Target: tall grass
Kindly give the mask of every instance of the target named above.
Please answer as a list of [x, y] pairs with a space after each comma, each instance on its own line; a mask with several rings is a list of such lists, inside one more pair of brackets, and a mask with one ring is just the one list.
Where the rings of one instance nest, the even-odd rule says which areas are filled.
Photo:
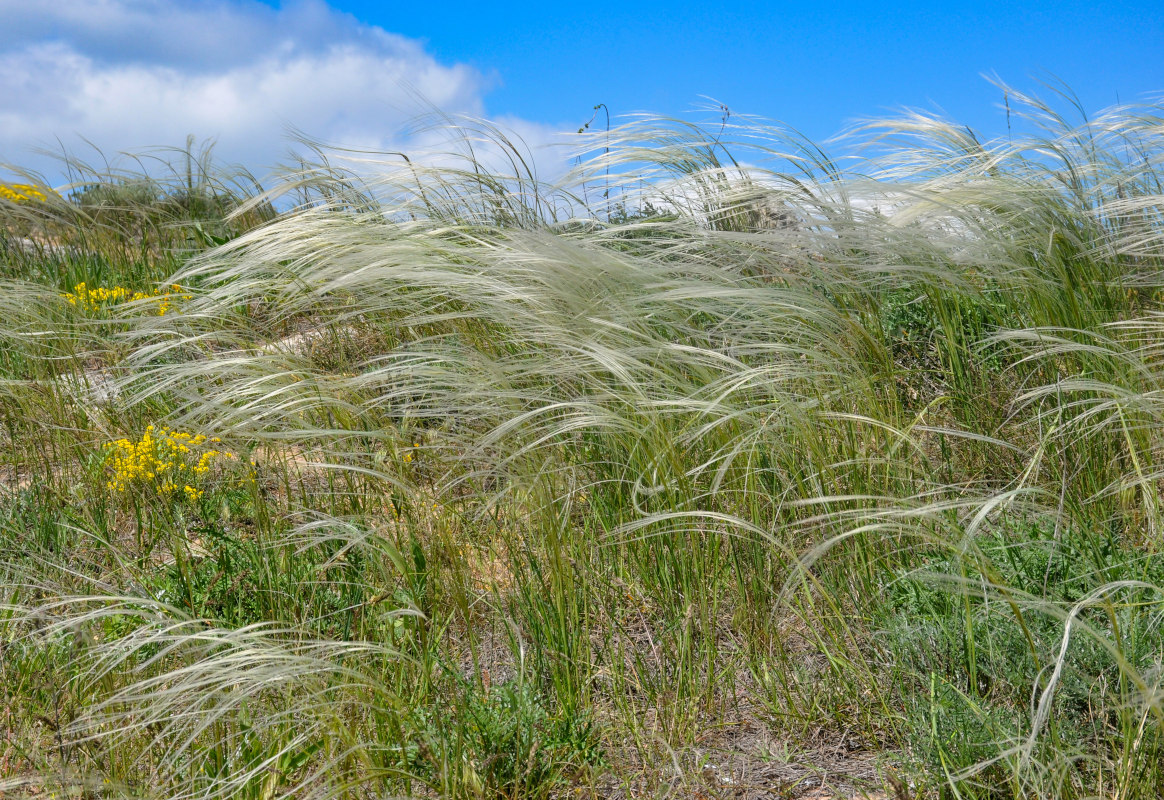
[[[1008, 90], [1035, 133], [990, 143], [945, 120], [917, 115], [863, 125], [850, 135], [869, 149], [858, 173], [781, 126], [734, 116], [711, 128], [649, 117], [579, 139], [580, 168], [553, 185], [540, 181], [523, 149], [483, 122], [460, 128], [465, 161], [361, 157], [357, 172], [328, 155], [270, 191], [191, 211], [192, 177], [137, 198], [126, 175], [97, 183], [81, 196], [9, 207], [9, 241], [36, 228], [41, 250], [7, 248], [0, 332], [5, 447], [0, 678], [11, 721], [0, 776], [5, 791], [174, 797], [377, 796], [523, 797], [722, 793], [758, 780], [789, 797], [818, 782], [839, 793], [883, 787], [902, 797], [1142, 797], [1164, 790], [1162, 763], [1159, 367], [1161, 108], [1124, 106], [1071, 125], [1048, 105]], [[129, 492], [111, 488], [106, 444], [162, 424], [214, 438], [234, 456], [183, 497], [142, 478]], [[74, 282], [182, 288], [170, 311], [151, 314], [148, 301], [78, 311], [60, 297]], [[100, 194], [129, 204], [130, 235], [85, 205]], [[482, 152], [507, 154], [513, 171], [486, 170]], [[271, 199], [291, 191], [303, 202], [278, 214]]]

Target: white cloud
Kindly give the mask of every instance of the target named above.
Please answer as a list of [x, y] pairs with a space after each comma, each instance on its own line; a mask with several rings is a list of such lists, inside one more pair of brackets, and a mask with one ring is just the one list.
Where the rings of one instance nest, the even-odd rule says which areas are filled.
[[[51, 3], [0, 0], [0, 16], [7, 30], [0, 45], [0, 161], [52, 172], [53, 163], [30, 152], [35, 146], [55, 148], [58, 139], [70, 150], [84, 151], [83, 136], [107, 154], [156, 146], [182, 146], [190, 133], [200, 140], [217, 139], [216, 160], [243, 163], [259, 173], [280, 160], [289, 147], [285, 132], [291, 126], [328, 143], [367, 148], [395, 149], [409, 146], [399, 131], [429, 106], [454, 114], [482, 115], [489, 79], [468, 65], [439, 63], [416, 41], [365, 24], [316, 0], [302, 0], [277, 10], [252, 0], [57, 0]], [[543, 144], [553, 136], [549, 126], [513, 120], [531, 144]]]

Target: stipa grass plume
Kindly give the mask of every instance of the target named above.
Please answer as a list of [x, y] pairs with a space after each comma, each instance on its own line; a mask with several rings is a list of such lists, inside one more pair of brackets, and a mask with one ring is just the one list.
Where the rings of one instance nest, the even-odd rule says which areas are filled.
[[[141, 768], [148, 762], [152, 784], [143, 788], [152, 795], [171, 797], [237, 797], [284, 791], [314, 797], [339, 797], [361, 783], [373, 785], [384, 777], [378, 771], [400, 761], [391, 744], [362, 741], [344, 710], [355, 701], [371, 713], [392, 714], [393, 692], [376, 673], [399, 656], [393, 650], [370, 643], [307, 640], [297, 631], [270, 624], [228, 630], [188, 618], [176, 609], [142, 598], [90, 595], [58, 598], [33, 608], [5, 606], [5, 646], [16, 650], [64, 642], [71, 666], [70, 691], [83, 700], [60, 735], [70, 749], [97, 745], [92, 755], [102, 762], [118, 752], [138, 752]], [[85, 786], [84, 775], [65, 778], [65, 790], [72, 781]], [[108, 637], [111, 626], [126, 632]]]
[[[550, 443], [564, 443], [591, 425], [627, 428], [686, 418], [694, 431], [712, 432], [712, 421], [747, 406], [752, 414], [786, 404], [816, 403], [821, 396], [840, 403], [840, 384], [854, 389], [862, 374], [850, 351], [864, 346], [862, 331], [810, 293], [787, 287], [751, 285], [744, 276], [706, 264], [637, 258], [589, 241], [547, 233], [481, 232], [459, 235], [446, 228], [425, 230], [416, 223], [377, 242], [365, 239], [366, 224], [320, 214], [298, 217], [284, 240], [275, 225], [250, 251], [245, 237], [233, 246], [226, 275], [219, 277], [200, 264], [203, 282], [220, 282], [173, 324], [213, 328], [209, 314], [228, 314], [251, 284], [257, 292], [270, 285], [261, 277], [273, 261], [295, 276], [280, 285], [280, 313], [307, 321], [326, 319], [336, 328], [353, 325], [385, 349], [343, 371], [328, 370], [302, 356], [262, 350], [152, 368], [158, 385], [190, 385], [182, 376], [200, 374], [224, 379], [189, 406], [204, 419], [221, 419], [224, 407], [272, 425], [272, 432], [294, 427], [308, 434], [325, 419], [351, 418], [352, 410], [362, 408], [360, 430], [377, 436], [376, 425], [422, 424], [450, 437], [447, 446], [496, 451], [497, 446], [515, 456]], [[287, 247], [276, 255], [269, 249], [276, 240]]]
[[[43, 154], [55, 158], [68, 183], [50, 190], [44, 177], [10, 165], [4, 167], [30, 185], [41, 186], [44, 197], [33, 202], [0, 202], [0, 237], [25, 271], [43, 268], [46, 261], [97, 261], [113, 267], [139, 291], [156, 282], [161, 270], [174, 269], [179, 251], [188, 253], [218, 243], [274, 217], [276, 211], [270, 203], [253, 199], [264, 191], [254, 176], [242, 168], [215, 164], [212, 159], [213, 141], [197, 146], [191, 137], [184, 148], [160, 148], [133, 155], [122, 154], [112, 162], [97, 150], [93, 162], [66, 152]], [[87, 275], [91, 286], [99, 275]], [[61, 288], [72, 289], [76, 279]]]
[[[446, 727], [432, 719], [433, 697], [492, 696], [474, 625], [493, 619], [519, 663], [504, 707], [570, 734], [577, 710], [597, 701], [623, 722], [638, 746], [658, 734], [673, 748], [696, 741], [698, 720], [729, 705], [721, 686], [742, 662], [756, 679], [755, 702], [806, 730], [860, 731], [951, 797], [1133, 795], [1159, 786], [1160, 735], [1157, 638], [1160, 615], [1157, 366], [1159, 109], [1119, 109], [1085, 126], [1068, 126], [1031, 100], [1029, 109], [1052, 127], [1012, 141], [986, 142], [947, 122], [917, 114], [884, 124], [881, 157], [856, 174], [783, 127], [727, 115], [708, 128], [646, 117], [582, 140], [591, 161], [553, 186], [540, 182], [521, 152], [501, 171], [481, 164], [481, 138], [509, 147], [485, 126], [465, 132], [468, 160], [425, 165], [393, 155], [373, 180], [324, 160], [287, 178], [303, 205], [194, 257], [168, 278], [194, 295], [164, 315], [120, 316], [110, 337], [127, 354], [116, 382], [123, 410], [215, 436], [262, 462], [248, 498], [209, 488], [201, 519], [175, 516], [173, 575], [199, 559], [213, 573], [260, 538], [274, 563], [313, 575], [297, 592], [366, 583], [318, 613], [350, 620], [328, 644], [285, 603], [279, 630], [195, 622], [155, 606], [129, 630], [90, 646], [83, 686], [95, 698], [76, 734], [138, 755], [164, 743], [165, 782], [191, 797], [266, 791], [263, 769], [302, 776], [297, 788], [334, 794], [406, 785], [413, 772], [433, 791], [462, 796], [548, 792], [552, 782], [490, 784], [489, 725], [477, 724], [482, 702], [459, 699]], [[422, 609], [416, 627], [376, 622], [371, 607]], [[139, 707], [157, 689], [171, 724]], [[379, 641], [406, 648], [416, 667], [375, 650]], [[107, 663], [140, 669], [109, 688]], [[225, 697], [221, 717], [189, 688]], [[313, 744], [346, 723], [339, 750]], [[182, 771], [207, 753], [213, 774]], [[390, 661], [394, 684], [367, 677]], [[69, 618], [96, 623], [104, 612], [78, 610]], [[401, 746], [405, 724], [425, 745]], [[246, 703], [230, 701], [233, 670]], [[470, 544], [488, 564], [468, 566]]]

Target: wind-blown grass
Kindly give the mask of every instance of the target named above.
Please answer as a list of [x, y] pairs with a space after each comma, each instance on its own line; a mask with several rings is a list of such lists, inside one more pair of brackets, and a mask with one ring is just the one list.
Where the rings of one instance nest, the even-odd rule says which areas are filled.
[[[479, 162], [362, 161], [362, 176], [321, 160], [266, 194], [215, 206], [214, 238], [183, 211], [163, 229], [204, 233], [202, 247], [175, 253], [175, 239], [111, 234], [89, 217], [23, 202], [10, 230], [37, 224], [72, 244], [7, 257], [0, 329], [5, 448], [0, 681], [14, 716], [1, 779], [17, 788], [177, 797], [376, 796], [533, 797], [669, 791], [725, 793], [783, 763], [769, 791], [795, 797], [813, 766], [838, 793], [881, 785], [903, 797], [1141, 797], [1162, 791], [1160, 480], [1160, 108], [1118, 108], [1073, 127], [1036, 99], [1010, 94], [1041, 128], [1028, 137], [989, 143], [946, 121], [915, 114], [858, 128], [873, 157], [856, 174], [786, 129], [736, 117], [710, 129], [648, 117], [581, 139], [582, 167], [553, 186], [540, 183], [520, 149], [484, 123], [462, 129], [465, 143], [511, 154], [512, 174], [487, 172]], [[219, 438], [240, 462], [186, 496], [111, 493], [107, 443], [136, 437], [150, 423]], [[99, 318], [78, 313], [63, 295], [78, 282], [150, 293], [173, 283], [189, 295], [160, 314], [112, 307]], [[164, 219], [170, 204], [151, 194], [132, 218]], [[276, 215], [269, 197], [289, 190], [305, 202]], [[846, 743], [847, 759], [825, 763], [821, 743]], [[726, 776], [708, 751], [735, 759]]]

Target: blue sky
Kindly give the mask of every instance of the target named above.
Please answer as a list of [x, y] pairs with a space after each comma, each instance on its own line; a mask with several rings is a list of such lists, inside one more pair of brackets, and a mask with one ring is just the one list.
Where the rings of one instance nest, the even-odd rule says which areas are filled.
[[1005, 127], [1005, 116], [995, 109], [1001, 94], [980, 76], [986, 72], [1029, 91], [1055, 76], [1068, 84], [1091, 110], [1164, 90], [1164, 2], [880, 2], [761, 2], [443, 3], [436, 9], [430, 4], [335, 0], [332, 5], [363, 20], [426, 42], [426, 49], [443, 61], [469, 63], [497, 81], [486, 97], [487, 110], [554, 123], [585, 119], [592, 104], [604, 101], [616, 113], [641, 110], [677, 114], [689, 111], [706, 94], [736, 110], [781, 119], [817, 139], [832, 135], [852, 118], [881, 115], [900, 106], [940, 108], [958, 120], [994, 133]]
[[496, 118], [539, 150], [586, 122], [595, 103], [605, 103], [615, 115], [638, 111], [684, 116], [713, 97], [737, 113], [780, 119], [819, 141], [858, 118], [884, 116], [903, 106], [941, 111], [991, 137], [1007, 132], [1001, 92], [981, 76], [992, 74], [1022, 90], [1050, 94], [1039, 82], [1062, 80], [1089, 110], [1164, 95], [1164, 3], [1152, 2], [965, 3], [864, 3], [690, 2], [392, 3], [355, 0], [0, 0], [0, 161], [52, 170], [31, 148], [49, 146], [91, 153], [82, 136], [107, 154], [159, 145], [181, 145], [189, 134], [216, 141], [219, 158], [244, 163], [260, 173], [286, 155], [288, 128], [354, 147], [412, 150], [438, 146], [431, 134], [410, 133], [409, 123], [425, 108], [420, 98], [445, 111]]

